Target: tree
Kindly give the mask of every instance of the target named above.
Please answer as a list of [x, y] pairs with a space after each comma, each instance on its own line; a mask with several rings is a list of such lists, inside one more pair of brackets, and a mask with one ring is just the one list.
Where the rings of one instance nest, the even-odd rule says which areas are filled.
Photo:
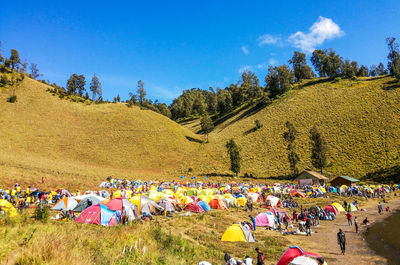
[[271, 66], [269, 67], [267, 76], [265, 78], [266, 86], [266, 90], [268, 90], [273, 98], [284, 93], [290, 90], [294, 78], [293, 73], [286, 64], [281, 66], [279, 66], [273, 67]]
[[329, 78], [333, 79], [340, 76], [343, 65], [343, 62], [341, 58], [335, 51], [331, 50], [330, 50], [327, 55], [322, 60], [323, 67], [324, 71]]
[[40, 73], [39, 75], [39, 70], [37, 66], [37, 64], [33, 63], [31, 63], [30, 67], [31, 73], [31, 77], [35, 79], [36, 79], [42, 75]]
[[287, 62], [292, 65], [296, 82], [297, 82], [303, 79], [310, 79], [315, 77], [315, 75], [311, 68], [307, 65], [306, 54], [301, 52], [295, 51], [293, 57]]
[[386, 40], [389, 49], [389, 53], [387, 57], [388, 61], [388, 67], [387, 67], [391, 75], [395, 76], [398, 79], [400, 79], [400, 57], [399, 44], [395, 42], [397, 38], [391, 37], [387, 37]]
[[320, 173], [323, 174], [323, 168], [327, 167], [328, 148], [327, 144], [325, 140], [316, 127], [314, 127], [310, 130], [311, 150], [311, 160], [312, 164], [315, 168], [320, 169]]
[[86, 85], [85, 77], [82, 75], [78, 75], [74, 73], [74, 74], [71, 75], [67, 82], [67, 92], [70, 94], [77, 94], [82, 97], [85, 90], [85, 83]]
[[92, 93], [92, 100], [95, 101], [96, 97], [97, 94], [99, 98], [102, 97], [102, 86], [96, 74], [93, 75], [92, 80], [90, 86], [90, 90]]
[[211, 87], [210, 86], [210, 91], [208, 92], [205, 100], [206, 102], [207, 107], [207, 111], [209, 114], [213, 114], [217, 112], [218, 104], [218, 97], [213, 88]]
[[350, 78], [355, 77], [358, 71], [358, 66], [357, 62], [353, 61], [354, 62], [350, 62], [350, 60], [346, 59], [344, 62], [342, 69], [342, 77], [345, 78]]
[[144, 101], [145, 103], [146, 98], [145, 98], [147, 93], [146, 92], [144, 88], [144, 82], [141, 80], [138, 81], [137, 90], [137, 97], [140, 105], [143, 105]]
[[311, 61], [316, 71], [318, 72], [320, 78], [321, 77], [326, 77], [326, 73], [324, 67], [323, 61], [324, 59], [327, 55], [327, 50], [325, 50], [315, 49], [312, 54]]
[[236, 177], [240, 171], [241, 166], [240, 164], [241, 160], [240, 153], [240, 149], [232, 138], [226, 144], [227, 151], [229, 155], [230, 159], [230, 170], [236, 174]]
[[11, 55], [9, 59], [9, 63], [11, 67], [12, 70], [14, 70], [14, 68], [18, 67], [21, 63], [19, 56], [19, 54], [17, 50], [15, 49], [11, 49]]
[[369, 75], [369, 71], [367, 67], [368, 66], [362, 65], [361, 66], [358, 71], [357, 74], [357, 76], [364, 77], [370, 76]]
[[1, 40], [0, 42], [0, 63], [1, 65], [4, 61], [4, 58], [2, 54], [2, 48], [1, 50], [2, 44]]
[[206, 112], [207, 107], [205, 103], [204, 99], [201, 93], [195, 93], [194, 98], [192, 105], [192, 109], [191, 111], [193, 114], [204, 115]]
[[242, 78], [242, 83], [240, 86], [240, 93], [244, 96], [244, 100], [253, 100], [261, 96], [262, 94], [262, 90], [259, 84], [259, 80], [255, 74], [251, 71], [248, 70], [243, 72], [241, 76]]
[[377, 75], [387, 75], [388, 73], [387, 69], [385, 68], [382, 62], [380, 62], [377, 68]]
[[214, 129], [214, 125], [209, 115], [207, 114], [203, 116], [201, 120], [201, 127], [203, 132], [206, 133], [206, 141], [208, 144], [208, 134]]
[[288, 120], [285, 125], [288, 130], [288, 131], [284, 132], [283, 135], [284, 140], [287, 142], [288, 146], [287, 145], [288, 155], [288, 159], [292, 173], [292, 177], [294, 178], [298, 173], [297, 165], [300, 160], [299, 156], [298, 155], [295, 151], [295, 140], [297, 135], [297, 131], [293, 125]]

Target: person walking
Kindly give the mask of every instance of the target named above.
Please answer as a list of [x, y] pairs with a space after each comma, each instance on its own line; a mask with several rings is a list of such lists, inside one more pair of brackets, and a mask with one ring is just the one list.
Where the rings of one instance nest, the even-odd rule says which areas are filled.
[[352, 214], [349, 212], [347, 212], [346, 215], [348, 221], [348, 225], [351, 226], [352, 226]]
[[306, 233], [307, 236], [311, 236], [311, 227], [312, 223], [310, 218], [307, 218], [306, 223], [305, 221]]
[[358, 233], [358, 225], [357, 216], [354, 217], [354, 222], [356, 233]]
[[383, 208], [380, 202], [378, 202], [378, 212], [381, 216], [383, 209]]
[[337, 234], [337, 239], [338, 243], [340, 246], [342, 254], [345, 255], [345, 249], [346, 241], [344, 231], [343, 233], [342, 229], [339, 229], [339, 232]]
[[265, 258], [263, 252], [257, 247], [256, 246], [255, 250], [257, 253], [257, 261], [256, 265], [265, 265], [264, 260]]

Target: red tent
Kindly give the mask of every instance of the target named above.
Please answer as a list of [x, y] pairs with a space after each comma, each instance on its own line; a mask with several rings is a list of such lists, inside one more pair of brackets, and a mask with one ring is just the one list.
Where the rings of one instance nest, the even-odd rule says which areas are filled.
[[190, 211], [194, 213], [197, 213], [204, 212], [204, 209], [197, 203], [199, 202], [192, 202], [188, 204], [187, 204], [185, 208], [183, 209], [186, 211]]
[[122, 197], [117, 197], [119, 198], [115, 198], [109, 201], [106, 205], [109, 209], [113, 211], [118, 210], [122, 213], [123, 211], [123, 207], [127, 207], [126, 208], [133, 206], [133, 204], [128, 200]]
[[325, 207], [324, 211], [327, 212], [331, 212], [335, 214], [335, 216], [339, 213], [337, 209], [333, 206], [331, 205], [329, 205]]
[[101, 204], [97, 204], [89, 207], [82, 212], [75, 220], [75, 222], [82, 223], [95, 224], [108, 226], [112, 226], [117, 225], [119, 221], [119, 217], [116, 212], [109, 209], [105, 205]]
[[316, 258], [322, 257], [320, 255], [313, 253], [309, 252], [305, 252], [304, 250], [299, 247], [295, 246], [291, 246], [283, 253], [278, 262], [277, 265], [289, 265], [291, 261], [295, 258], [299, 256], [312, 256]]
[[209, 206], [213, 209], [227, 209], [227, 208], [222, 200], [215, 198], [216, 199], [212, 199], [209, 203]]

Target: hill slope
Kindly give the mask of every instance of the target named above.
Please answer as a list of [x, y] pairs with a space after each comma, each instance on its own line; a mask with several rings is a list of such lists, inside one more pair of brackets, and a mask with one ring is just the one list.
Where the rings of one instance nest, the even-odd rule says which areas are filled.
[[[330, 148], [330, 161], [333, 165], [326, 170], [331, 173], [341, 175], [363, 176], [368, 172], [372, 172], [380, 168], [385, 168], [398, 164], [399, 160], [400, 141], [400, 90], [391, 77], [381, 77], [377, 78], [364, 78], [359, 81], [343, 80], [335, 83], [322, 80], [308, 81], [301, 85], [301, 89], [294, 90], [284, 97], [276, 101], [271, 105], [251, 115], [246, 114], [247, 109], [217, 126], [210, 135], [211, 143], [206, 147], [212, 150], [220, 150], [220, 156], [224, 156], [224, 144], [233, 137], [242, 149], [242, 172], [253, 172], [259, 177], [283, 175], [289, 173], [289, 167], [286, 148], [282, 135], [286, 129], [285, 124], [287, 120], [293, 123], [299, 134], [296, 141], [297, 149], [301, 159], [299, 169], [311, 168], [309, 130], [315, 125], [325, 137]], [[188, 122], [185, 126], [195, 132], [198, 128], [198, 122]], [[256, 118], [264, 125], [260, 130], [252, 132]]]
[[33, 184], [40, 182], [42, 176], [47, 177], [49, 183], [79, 187], [83, 184], [97, 184], [108, 175], [116, 175], [121, 177], [158, 176], [165, 174], [179, 174], [187, 172], [189, 167], [196, 168], [206, 167], [216, 163], [203, 154], [202, 144], [188, 140], [187, 137], [198, 138], [195, 134], [163, 116], [148, 110], [142, 110], [138, 107], [129, 108], [124, 104], [95, 104], [89, 105], [62, 100], [45, 91], [49, 87], [30, 78], [25, 78], [16, 90], [18, 101], [14, 103], [5, 103], [10, 92], [4, 90], [0, 95], [0, 181], [4, 183], [13, 183], [15, 179]]

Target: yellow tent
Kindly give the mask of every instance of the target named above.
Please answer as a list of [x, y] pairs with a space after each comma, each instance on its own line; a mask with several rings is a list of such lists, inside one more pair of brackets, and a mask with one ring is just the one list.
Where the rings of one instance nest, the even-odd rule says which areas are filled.
[[337, 202], [330, 204], [335, 207], [339, 213], [341, 212], [345, 212], [345, 209], [342, 207], [343, 206], [338, 203]]
[[246, 238], [242, 229], [239, 224], [233, 224], [226, 230], [221, 239], [221, 241], [225, 241], [236, 242], [238, 241], [247, 242]]
[[236, 201], [238, 205], [236, 206], [240, 206], [244, 207], [246, 205], [247, 199], [244, 197], [238, 197]]
[[157, 202], [165, 197], [165, 194], [160, 192], [154, 191], [156, 190], [151, 190], [147, 195], [150, 199], [156, 202]]
[[18, 216], [18, 212], [17, 211], [13, 206], [11, 203], [6, 200], [2, 199], [0, 199], [0, 206], [3, 211], [11, 217], [16, 217]]

